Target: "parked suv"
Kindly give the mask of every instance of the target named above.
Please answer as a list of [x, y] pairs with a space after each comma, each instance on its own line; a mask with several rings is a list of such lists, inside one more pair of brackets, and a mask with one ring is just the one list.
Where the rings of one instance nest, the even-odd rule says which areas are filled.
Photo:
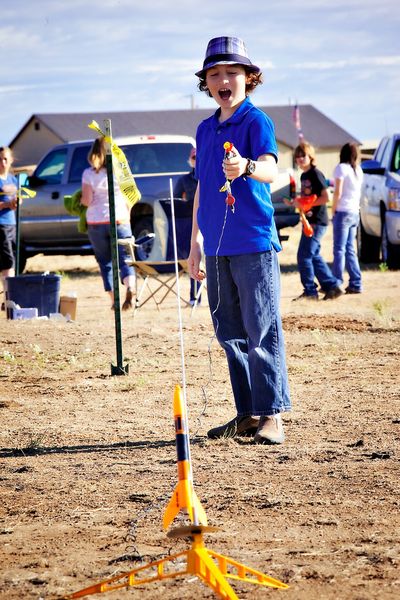
[[[20, 254], [20, 269], [22, 273], [27, 258], [39, 253], [47, 255], [58, 255], [93, 254], [92, 248], [86, 234], [79, 233], [77, 228], [78, 218], [70, 215], [64, 208], [64, 196], [72, 194], [81, 187], [82, 172], [88, 165], [87, 158], [93, 139], [68, 143], [56, 146], [45, 155], [26, 184], [37, 192], [36, 198], [24, 200], [21, 211]], [[142, 196], [140, 201], [131, 210], [131, 222], [133, 235], [137, 238], [153, 232], [155, 236], [148, 244], [138, 249], [138, 259], [169, 260], [173, 258], [171, 234], [170, 179], [174, 185], [178, 177], [189, 171], [188, 158], [195, 141], [191, 136], [152, 135], [120, 138], [114, 140], [124, 151]], [[275, 211], [275, 219], [278, 229], [298, 224], [298, 216], [291, 207], [287, 207], [282, 200], [282, 196], [289, 196], [295, 192], [290, 172], [285, 170], [281, 172], [271, 188]], [[186, 203], [177, 201], [175, 205], [175, 217], [179, 219], [191, 221]], [[186, 237], [190, 235], [190, 225], [181, 227]], [[187, 240], [182, 240], [182, 248], [188, 248]]]
[[[40, 162], [32, 175], [28, 178], [27, 185], [37, 191], [36, 198], [24, 200], [21, 211], [21, 231], [20, 238], [21, 271], [27, 258], [39, 253], [50, 255], [62, 254], [69, 255], [93, 253], [90, 243], [86, 234], [79, 233], [77, 228], [78, 218], [70, 215], [64, 208], [64, 196], [72, 194], [81, 187], [82, 171], [89, 166], [87, 158], [93, 140], [86, 140], [59, 145], [50, 150]], [[162, 206], [170, 196], [169, 185], [170, 178], [175, 182], [177, 178], [188, 171], [188, 157], [191, 149], [195, 144], [194, 139], [188, 136], [139, 136], [120, 138], [114, 140], [123, 150], [129, 162], [134, 176], [142, 195], [141, 201], [133, 207], [131, 214], [132, 233], [137, 237], [150, 232], [156, 232], [155, 241], [140, 251], [146, 253], [139, 258], [147, 257], [152, 260], [164, 260], [166, 256], [168, 232], [168, 220]]]
[[364, 174], [360, 210], [360, 225], [358, 233], [358, 251], [361, 261], [366, 263], [377, 262], [381, 259], [389, 268], [400, 269], [400, 132], [390, 136], [386, 136], [381, 140], [372, 160], [365, 161], [361, 164]]

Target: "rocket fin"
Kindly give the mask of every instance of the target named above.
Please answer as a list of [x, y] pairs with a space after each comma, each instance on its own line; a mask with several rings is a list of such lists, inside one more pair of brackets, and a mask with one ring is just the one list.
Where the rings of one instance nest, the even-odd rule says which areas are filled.
[[179, 481], [168, 504], [164, 513], [163, 520], [163, 526], [166, 530], [180, 511], [179, 495], [178, 491], [179, 485]]
[[198, 522], [204, 525], [207, 525], [207, 517], [199, 499], [193, 489], [190, 491], [190, 484], [189, 480], [183, 480], [178, 482], [178, 483], [168, 504], [163, 517], [163, 526], [166, 530], [182, 509], [186, 509], [189, 515], [191, 522], [194, 523], [196, 514]]

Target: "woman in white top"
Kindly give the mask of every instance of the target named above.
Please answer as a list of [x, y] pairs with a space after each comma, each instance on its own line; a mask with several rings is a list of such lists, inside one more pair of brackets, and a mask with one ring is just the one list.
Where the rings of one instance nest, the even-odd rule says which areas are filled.
[[345, 267], [349, 275], [349, 283], [345, 293], [353, 294], [362, 292], [362, 281], [361, 272], [355, 246], [356, 235], [359, 222], [359, 213], [363, 172], [358, 163], [359, 159], [358, 147], [353, 143], [345, 143], [340, 152], [340, 162], [334, 170], [334, 190], [332, 211], [333, 215], [333, 273], [342, 285]]
[[[88, 226], [88, 236], [92, 245], [96, 259], [99, 265], [105, 291], [109, 293], [114, 308], [113, 278], [112, 265], [110, 220], [107, 175], [105, 164], [106, 158], [106, 151], [104, 137], [95, 139], [87, 158], [91, 166], [82, 173], [82, 194], [81, 203], [87, 207], [86, 219]], [[123, 239], [132, 237], [130, 222], [130, 209], [124, 196], [116, 182], [114, 182], [115, 212], [117, 227], [117, 239]], [[125, 246], [119, 246], [118, 251], [120, 278], [126, 289], [126, 296], [121, 310], [131, 309], [134, 292], [135, 276], [134, 268], [125, 262], [130, 259]]]

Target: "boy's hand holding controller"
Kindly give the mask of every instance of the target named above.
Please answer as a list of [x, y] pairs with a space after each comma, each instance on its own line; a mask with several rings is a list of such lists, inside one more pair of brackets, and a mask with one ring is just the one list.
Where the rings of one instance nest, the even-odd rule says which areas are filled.
[[247, 158], [243, 158], [238, 151], [233, 145], [229, 153], [229, 158], [225, 157], [223, 161], [222, 166], [226, 179], [232, 181], [245, 173], [247, 166]]

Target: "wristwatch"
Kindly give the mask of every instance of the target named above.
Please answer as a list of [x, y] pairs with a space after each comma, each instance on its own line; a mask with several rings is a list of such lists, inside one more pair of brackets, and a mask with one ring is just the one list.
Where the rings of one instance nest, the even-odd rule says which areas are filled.
[[256, 162], [251, 159], [248, 158], [247, 161], [247, 165], [244, 174], [245, 176], [249, 176], [253, 174], [255, 172], [256, 166]]

